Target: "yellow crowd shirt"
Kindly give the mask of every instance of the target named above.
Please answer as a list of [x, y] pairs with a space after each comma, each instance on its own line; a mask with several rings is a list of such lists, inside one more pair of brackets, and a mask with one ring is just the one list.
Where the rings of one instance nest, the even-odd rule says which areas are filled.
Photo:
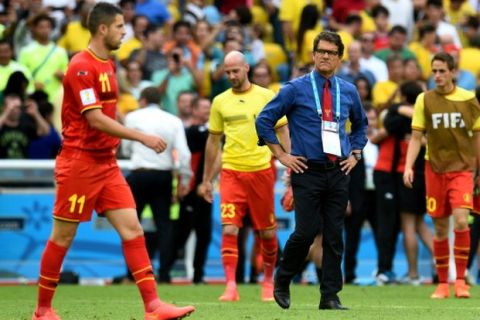
[[[223, 148], [222, 161], [222, 168], [245, 172], [249, 172], [261, 170], [269, 168], [272, 155], [268, 147], [264, 146], [261, 147], [257, 145], [258, 138], [255, 127], [255, 121], [257, 116], [268, 102], [274, 97], [274, 92], [268, 89], [252, 84], [247, 91], [239, 93], [233, 91], [229, 89], [217, 96], [213, 99], [209, 122], [209, 132], [212, 134], [225, 134], [225, 144]], [[277, 128], [287, 124], [287, 119], [284, 117], [277, 122], [276, 127]]]

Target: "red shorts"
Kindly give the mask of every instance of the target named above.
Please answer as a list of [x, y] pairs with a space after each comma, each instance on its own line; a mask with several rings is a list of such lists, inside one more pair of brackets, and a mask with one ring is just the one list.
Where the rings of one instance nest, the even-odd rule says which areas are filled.
[[450, 215], [453, 209], [459, 208], [472, 209], [473, 205], [473, 173], [469, 171], [439, 173], [433, 172], [427, 160], [425, 166], [426, 195], [427, 201], [427, 213], [434, 218], [446, 217]]
[[53, 211], [54, 218], [66, 221], [79, 222], [90, 221], [94, 209], [98, 214], [102, 214], [109, 210], [131, 208], [136, 208], [135, 202], [130, 189], [117, 164], [115, 157], [110, 156], [102, 158], [98, 158], [79, 152], [72, 153], [62, 150], [56, 161], [55, 169], [56, 191], [56, 198]]
[[227, 169], [222, 169], [220, 178], [221, 218], [222, 225], [227, 224], [232, 224], [240, 227], [244, 226], [242, 222], [245, 215], [248, 212], [252, 221], [254, 230], [261, 230], [272, 229], [276, 227], [276, 221], [274, 211], [274, 186], [275, 180], [272, 168], [262, 170], [253, 172], [243, 172]]

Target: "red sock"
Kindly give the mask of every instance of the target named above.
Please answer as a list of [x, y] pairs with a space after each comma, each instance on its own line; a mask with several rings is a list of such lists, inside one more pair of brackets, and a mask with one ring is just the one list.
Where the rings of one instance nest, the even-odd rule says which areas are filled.
[[151, 264], [145, 245], [145, 240], [143, 236], [134, 239], [122, 242], [123, 253], [128, 267], [132, 274], [143, 300], [146, 311], [152, 311], [156, 306], [151, 304], [158, 299], [156, 284]]
[[68, 249], [68, 248], [57, 245], [52, 240], [48, 240], [41, 259], [40, 268], [40, 273], [38, 283], [38, 292], [37, 311], [40, 311], [39, 314], [43, 314], [40, 309], [47, 308], [51, 308], [51, 304], [60, 276], [60, 272], [63, 261]]
[[222, 245], [221, 249], [222, 263], [223, 263], [226, 280], [227, 283], [235, 282], [236, 271], [238, 260], [238, 254], [237, 235], [230, 235], [222, 234]]
[[267, 239], [261, 239], [261, 251], [264, 263], [264, 277], [266, 281], [271, 281], [273, 278], [273, 274], [277, 257], [278, 245], [277, 237], [275, 235], [273, 238]]
[[470, 249], [470, 231], [468, 228], [464, 230], [454, 230], [455, 235], [454, 244], [454, 255], [456, 270], [456, 279], [464, 279], [465, 271], [467, 265]]
[[433, 248], [436, 267], [439, 280], [440, 283], [448, 283], [449, 259], [449, 247], [448, 238], [441, 240], [433, 239]]

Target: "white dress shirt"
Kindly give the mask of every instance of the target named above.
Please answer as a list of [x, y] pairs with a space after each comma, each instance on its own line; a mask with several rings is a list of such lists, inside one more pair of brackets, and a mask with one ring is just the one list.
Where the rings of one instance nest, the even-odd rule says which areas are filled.
[[388, 79], [388, 69], [385, 62], [382, 60], [372, 55], [370, 58], [361, 57], [360, 60], [360, 66], [365, 69], [368, 70], [374, 74], [376, 82], [380, 82], [387, 81]]
[[186, 186], [192, 175], [191, 168], [191, 154], [187, 142], [184, 128], [181, 120], [176, 116], [162, 110], [155, 104], [151, 104], [146, 107], [138, 109], [127, 114], [125, 118], [125, 126], [131, 128], [138, 130], [147, 134], [154, 135], [161, 137], [167, 144], [166, 150], [159, 154], [137, 141], [126, 140], [122, 140], [122, 150], [125, 155], [131, 159], [132, 165], [132, 171], [139, 168], [161, 170], [178, 170], [182, 178], [181, 183]]

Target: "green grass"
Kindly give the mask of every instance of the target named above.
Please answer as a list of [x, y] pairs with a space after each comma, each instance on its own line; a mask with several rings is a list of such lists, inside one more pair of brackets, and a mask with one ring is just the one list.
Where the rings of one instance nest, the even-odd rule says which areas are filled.
[[[315, 319], [366, 319], [370, 320], [399, 319], [431, 319], [435, 320], [476, 319], [480, 318], [480, 287], [472, 287], [472, 299], [449, 299], [440, 301], [428, 299], [434, 286], [413, 287], [409, 286], [368, 287], [346, 286], [340, 295], [343, 304], [352, 309], [348, 311], [318, 311], [319, 294], [318, 286], [291, 286], [292, 305], [289, 310], [283, 310], [274, 303], [261, 303], [260, 298], [260, 287], [252, 285], [240, 286], [241, 301], [233, 303], [220, 303], [216, 300], [222, 292], [224, 286], [216, 285], [188, 286], [170, 286], [160, 285], [158, 290], [162, 299], [180, 305], [193, 304], [198, 309], [187, 319], [250, 319], [254, 320]], [[138, 320], [143, 319], [143, 311], [139, 296], [135, 287], [130, 285], [97, 287], [61, 285], [57, 291], [54, 306], [63, 320], [83, 319], [113, 319]], [[35, 304], [36, 294], [36, 286], [0, 286], [0, 320], [30, 319]]]

